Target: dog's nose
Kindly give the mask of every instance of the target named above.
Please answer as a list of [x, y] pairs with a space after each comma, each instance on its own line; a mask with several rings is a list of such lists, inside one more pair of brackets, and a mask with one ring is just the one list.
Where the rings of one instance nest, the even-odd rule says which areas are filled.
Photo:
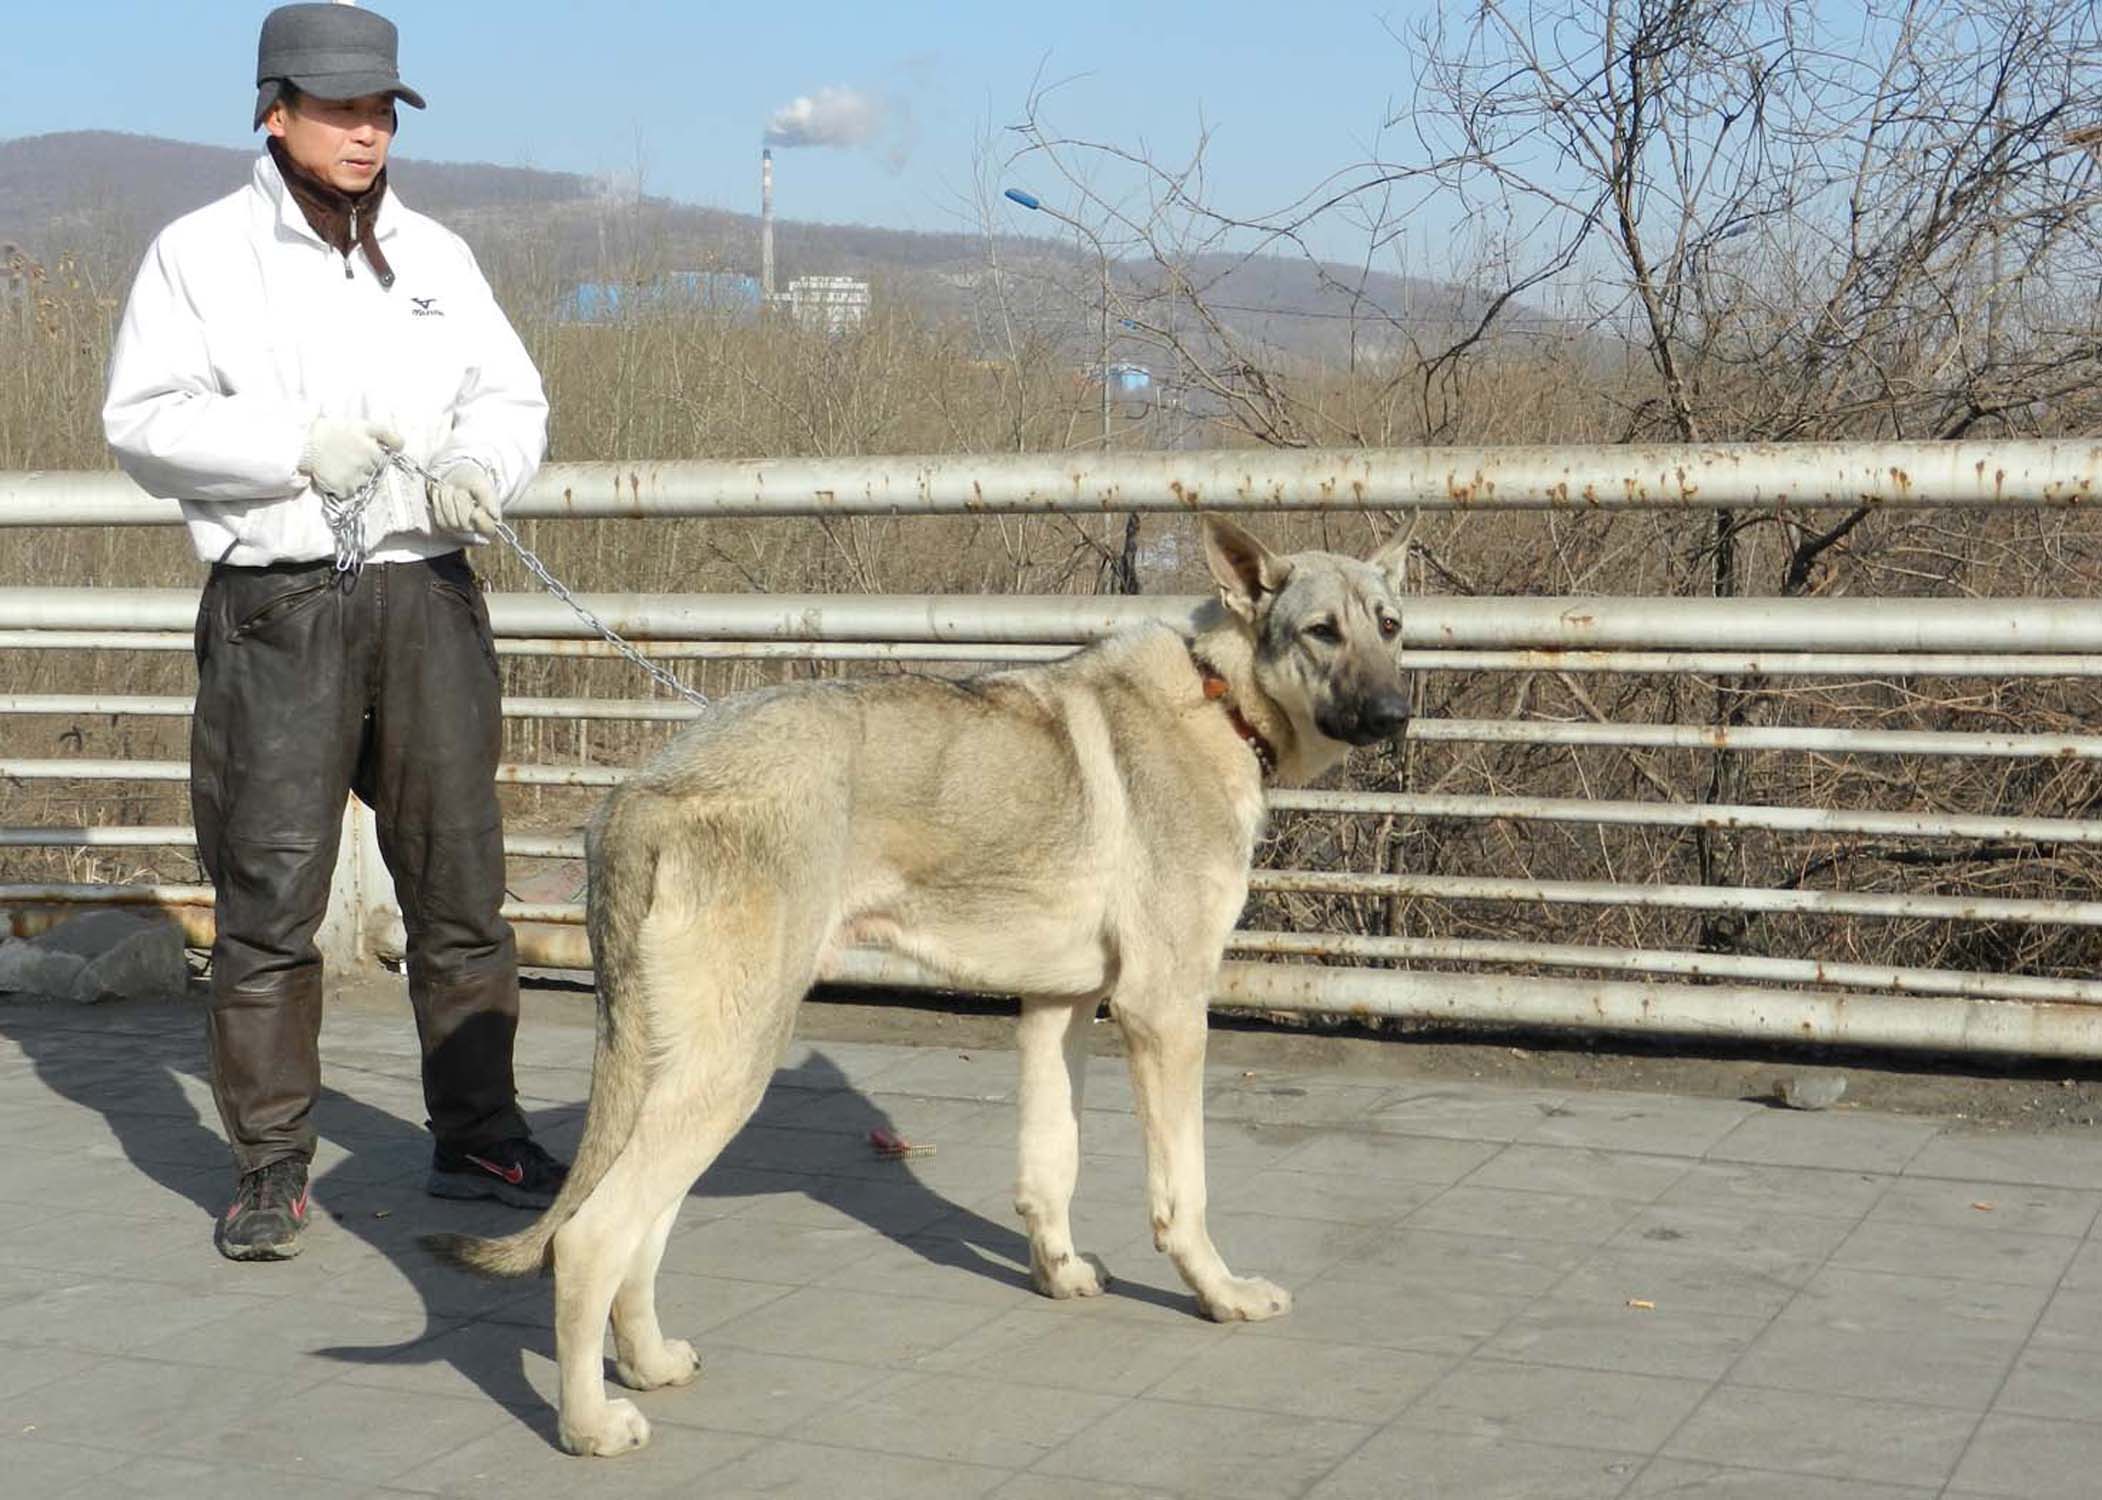
[[1409, 718], [1408, 700], [1400, 694], [1383, 694], [1367, 701], [1361, 711], [1361, 723], [1368, 736], [1375, 739], [1391, 738], [1405, 727]]

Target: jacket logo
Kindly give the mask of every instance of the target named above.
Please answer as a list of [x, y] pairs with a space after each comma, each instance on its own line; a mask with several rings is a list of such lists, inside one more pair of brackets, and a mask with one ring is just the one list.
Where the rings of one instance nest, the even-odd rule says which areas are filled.
[[437, 297], [421, 298], [411, 297], [412, 309], [412, 316], [421, 317], [444, 317], [444, 311], [436, 305]]

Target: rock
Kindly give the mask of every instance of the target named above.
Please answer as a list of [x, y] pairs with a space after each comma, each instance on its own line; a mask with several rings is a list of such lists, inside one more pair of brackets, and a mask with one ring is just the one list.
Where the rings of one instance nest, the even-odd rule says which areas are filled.
[[166, 999], [183, 995], [189, 982], [183, 935], [178, 925], [164, 918], [108, 908], [71, 918], [28, 943], [62, 965], [69, 959], [78, 967], [72, 983], [64, 988], [44, 988], [43, 993], [57, 994], [87, 1005], [109, 1000]]
[[1846, 1075], [1836, 1072], [1811, 1072], [1785, 1076], [1776, 1081], [1775, 1096], [1787, 1107], [1809, 1111], [1823, 1110], [1840, 1100], [1846, 1089]]
[[32, 942], [11, 938], [0, 939], [0, 994], [27, 994], [66, 997], [73, 995], [87, 967], [85, 959], [76, 954], [48, 950]]

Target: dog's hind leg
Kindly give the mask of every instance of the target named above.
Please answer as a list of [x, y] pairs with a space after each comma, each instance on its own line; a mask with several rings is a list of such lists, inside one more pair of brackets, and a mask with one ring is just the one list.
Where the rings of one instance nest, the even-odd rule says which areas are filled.
[[1098, 1295], [1111, 1279], [1099, 1260], [1076, 1252], [1071, 1237], [1069, 1210], [1079, 1169], [1079, 1132], [1087, 1056], [1088, 1028], [1095, 1009], [1095, 999], [1039, 998], [1024, 1000], [1018, 1032], [1020, 1064], [1019, 1112], [1020, 1122], [1016, 1208], [1028, 1227], [1031, 1281], [1042, 1294], [1057, 1299]]
[[1206, 1222], [1207, 1196], [1203, 1147], [1203, 1067], [1206, 1044], [1206, 1010], [1202, 988], [1178, 989], [1172, 993], [1149, 992], [1127, 1004], [1122, 989], [1112, 1005], [1127, 1044], [1136, 1105], [1145, 1141], [1150, 1216], [1156, 1247], [1167, 1253], [1207, 1316], [1219, 1321], [1262, 1320], [1289, 1311], [1291, 1294], [1265, 1279], [1232, 1275], [1212, 1242]]
[[658, 1319], [654, 1294], [658, 1267], [682, 1203], [676, 1199], [662, 1211], [641, 1243], [614, 1297], [611, 1309], [617, 1376], [629, 1389], [644, 1390], [687, 1384], [699, 1373], [700, 1360], [690, 1343], [665, 1339]]
[[[597, 1187], [554, 1238], [556, 1293], [555, 1325], [560, 1392], [559, 1435], [562, 1446], [574, 1453], [609, 1457], [646, 1444], [650, 1425], [631, 1401], [605, 1395], [603, 1349], [609, 1313], [613, 1318], [618, 1375], [636, 1388], [668, 1383], [661, 1375], [690, 1378], [697, 1365], [690, 1346], [663, 1338], [654, 1313], [654, 1279], [663, 1248], [685, 1193], [755, 1108], [764, 1080], [756, 1086], [721, 1076], [736, 1060], [724, 1055], [698, 1079], [692, 1066], [674, 1066], [653, 1084], [634, 1132]], [[719, 1035], [708, 1040], [728, 1055], [756, 1049], [739, 1037]]]
[[755, 1110], [792, 1028], [795, 1005], [807, 989], [823, 934], [823, 907], [803, 907], [797, 927], [786, 927], [794, 912], [766, 890], [747, 887], [734, 899], [709, 904], [697, 926], [713, 940], [713, 951], [651, 990], [649, 1016], [659, 1046], [652, 1059], [653, 1075], [628, 1141], [593, 1191], [553, 1239], [561, 1443], [572, 1452], [611, 1456], [647, 1442], [649, 1425], [631, 1401], [606, 1398], [601, 1360], [608, 1317], [613, 1317], [618, 1374], [631, 1385], [652, 1385], [690, 1378], [695, 1365], [690, 1347], [664, 1338], [655, 1318], [654, 1280], [665, 1242], [686, 1192]]

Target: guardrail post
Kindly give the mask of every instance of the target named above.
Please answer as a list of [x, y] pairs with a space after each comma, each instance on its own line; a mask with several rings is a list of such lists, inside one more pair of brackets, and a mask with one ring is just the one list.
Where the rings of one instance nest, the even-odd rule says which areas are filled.
[[327, 972], [333, 977], [372, 977], [382, 972], [378, 952], [380, 913], [391, 891], [391, 880], [378, 846], [375, 820], [370, 809], [354, 797], [349, 800], [344, 813], [328, 903], [316, 941]]

